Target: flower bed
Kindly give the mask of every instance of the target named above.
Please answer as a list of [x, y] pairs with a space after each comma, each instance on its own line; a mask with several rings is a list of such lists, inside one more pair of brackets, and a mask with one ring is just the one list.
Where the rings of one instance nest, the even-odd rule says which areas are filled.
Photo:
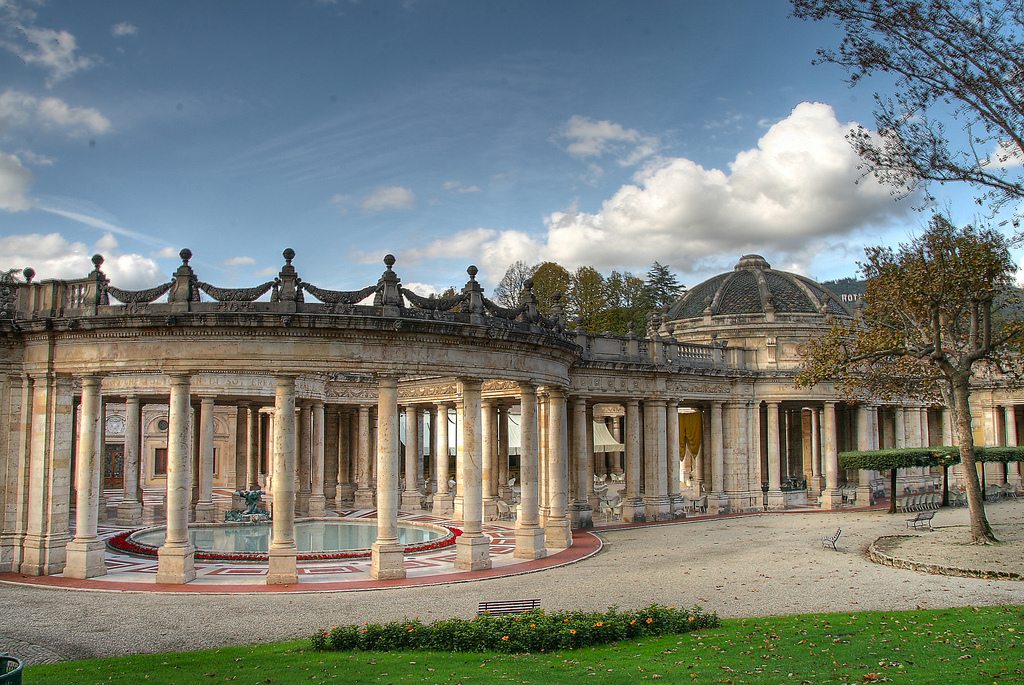
[[370, 623], [334, 627], [314, 633], [311, 639], [313, 649], [323, 651], [371, 650], [376, 651], [405, 650], [434, 650], [450, 652], [471, 652], [494, 651], [508, 653], [542, 652], [563, 649], [576, 649], [643, 637], [686, 633], [720, 626], [720, 620], [715, 613], [706, 613], [699, 607], [680, 609], [653, 604], [638, 611], [620, 613], [614, 605], [605, 612], [585, 611], [564, 611], [548, 612], [533, 610], [517, 615], [493, 616], [486, 614], [470, 619], [455, 618], [424, 624], [417, 619], [397, 621], [384, 624]]
[[[149, 557], [157, 557], [158, 548], [135, 541], [132, 537], [139, 530], [133, 530], [121, 533], [107, 541], [107, 545], [114, 550], [130, 554]], [[268, 552], [223, 552], [203, 550], [196, 550], [194, 558], [198, 560], [215, 561], [233, 561], [248, 562], [268, 560]], [[303, 552], [297, 554], [297, 561], [324, 561], [367, 558], [371, 557], [371, 551], [367, 549], [315, 552]], [[409, 554], [437, 550], [453, 545], [462, 530], [449, 526], [439, 526], [448, 529], [448, 534], [437, 539], [406, 545], [405, 553]]]

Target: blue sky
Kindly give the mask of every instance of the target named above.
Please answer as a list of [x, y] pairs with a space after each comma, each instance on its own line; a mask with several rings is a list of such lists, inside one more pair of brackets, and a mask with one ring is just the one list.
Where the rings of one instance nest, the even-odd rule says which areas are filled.
[[[185, 246], [202, 281], [235, 287], [261, 282], [280, 268], [285, 247], [296, 250], [295, 266], [305, 281], [331, 289], [357, 289], [379, 278], [384, 253], [394, 252], [402, 281], [423, 293], [465, 283], [465, 267], [476, 264], [489, 291], [515, 259], [644, 272], [654, 260], [669, 265], [687, 286], [733, 266], [742, 253], [760, 252], [775, 266], [823, 280], [852, 274], [865, 244], [903, 240], [927, 218], [868, 179], [857, 184], [856, 159], [842, 136], [852, 121], [871, 125], [873, 81], [849, 90], [838, 67], [810, 65], [816, 47], [839, 43], [834, 27], [788, 19], [789, 3], [782, 0], [674, 1], [670, 2], [417, 0], [93, 2], [0, 0], [0, 269], [33, 266], [39, 278], [84, 276], [94, 251], [108, 257], [103, 269], [120, 287], [139, 288], [167, 281]], [[970, 195], [939, 197], [958, 209]]]

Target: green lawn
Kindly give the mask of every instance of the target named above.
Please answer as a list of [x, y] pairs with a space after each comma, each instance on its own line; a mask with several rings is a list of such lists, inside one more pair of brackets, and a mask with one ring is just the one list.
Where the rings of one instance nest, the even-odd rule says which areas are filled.
[[727, 620], [716, 630], [626, 642], [594, 648], [525, 655], [457, 654], [430, 652], [310, 652], [308, 642], [71, 662], [25, 669], [25, 685], [90, 684], [185, 684], [222, 682], [291, 684], [296, 683], [474, 683], [565, 684], [570, 677], [596, 684], [625, 684], [640, 680], [665, 678], [664, 683], [862, 683], [883, 682], [944, 684], [1024, 682], [1024, 606], [899, 612], [862, 612]]

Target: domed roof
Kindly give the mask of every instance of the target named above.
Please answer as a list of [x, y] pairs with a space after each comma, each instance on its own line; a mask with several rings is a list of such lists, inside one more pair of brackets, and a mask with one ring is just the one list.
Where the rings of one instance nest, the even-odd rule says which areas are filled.
[[713, 316], [764, 314], [771, 310], [775, 314], [795, 314], [853, 316], [851, 312], [838, 296], [812, 280], [796, 274], [771, 269], [770, 264], [760, 255], [743, 255], [732, 272], [715, 276], [692, 288], [669, 309], [666, 318], [670, 321], [700, 318], [709, 313]]

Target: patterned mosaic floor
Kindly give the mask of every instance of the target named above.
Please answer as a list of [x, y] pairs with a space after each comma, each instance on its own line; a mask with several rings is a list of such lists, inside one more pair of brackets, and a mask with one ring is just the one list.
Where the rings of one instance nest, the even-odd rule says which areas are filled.
[[[456, 582], [528, 572], [574, 562], [599, 551], [601, 543], [595, 536], [584, 533], [574, 537], [574, 546], [567, 550], [548, 549], [548, 557], [533, 561], [514, 560], [515, 535], [511, 522], [484, 522], [483, 531], [490, 539], [491, 570], [472, 572], [459, 571], [454, 567], [455, 555], [454, 547], [408, 555], [405, 559], [406, 580], [378, 581], [369, 578], [370, 559], [349, 559], [325, 562], [298, 562], [298, 584], [282, 586], [266, 586], [267, 562], [213, 562], [199, 560], [195, 562], [196, 580], [182, 586], [157, 585], [155, 581], [158, 565], [156, 559], [135, 556], [107, 549], [106, 556], [107, 575], [84, 580], [66, 579], [61, 576], [31, 577], [18, 574], [2, 574], [0, 580], [92, 590], [182, 592], [230, 592], [339, 591], [410, 585]], [[398, 520], [459, 526], [461, 522], [434, 516], [425, 512], [400, 512]], [[332, 510], [326, 515], [354, 519], [371, 519], [376, 517], [376, 510]], [[99, 537], [106, 540], [128, 529], [107, 522], [99, 525]], [[231, 492], [216, 491], [214, 498], [219, 511], [230, 508]], [[160, 525], [158, 512], [147, 506], [144, 515], [145, 525]], [[120, 491], [106, 491], [108, 511], [114, 514]]]

